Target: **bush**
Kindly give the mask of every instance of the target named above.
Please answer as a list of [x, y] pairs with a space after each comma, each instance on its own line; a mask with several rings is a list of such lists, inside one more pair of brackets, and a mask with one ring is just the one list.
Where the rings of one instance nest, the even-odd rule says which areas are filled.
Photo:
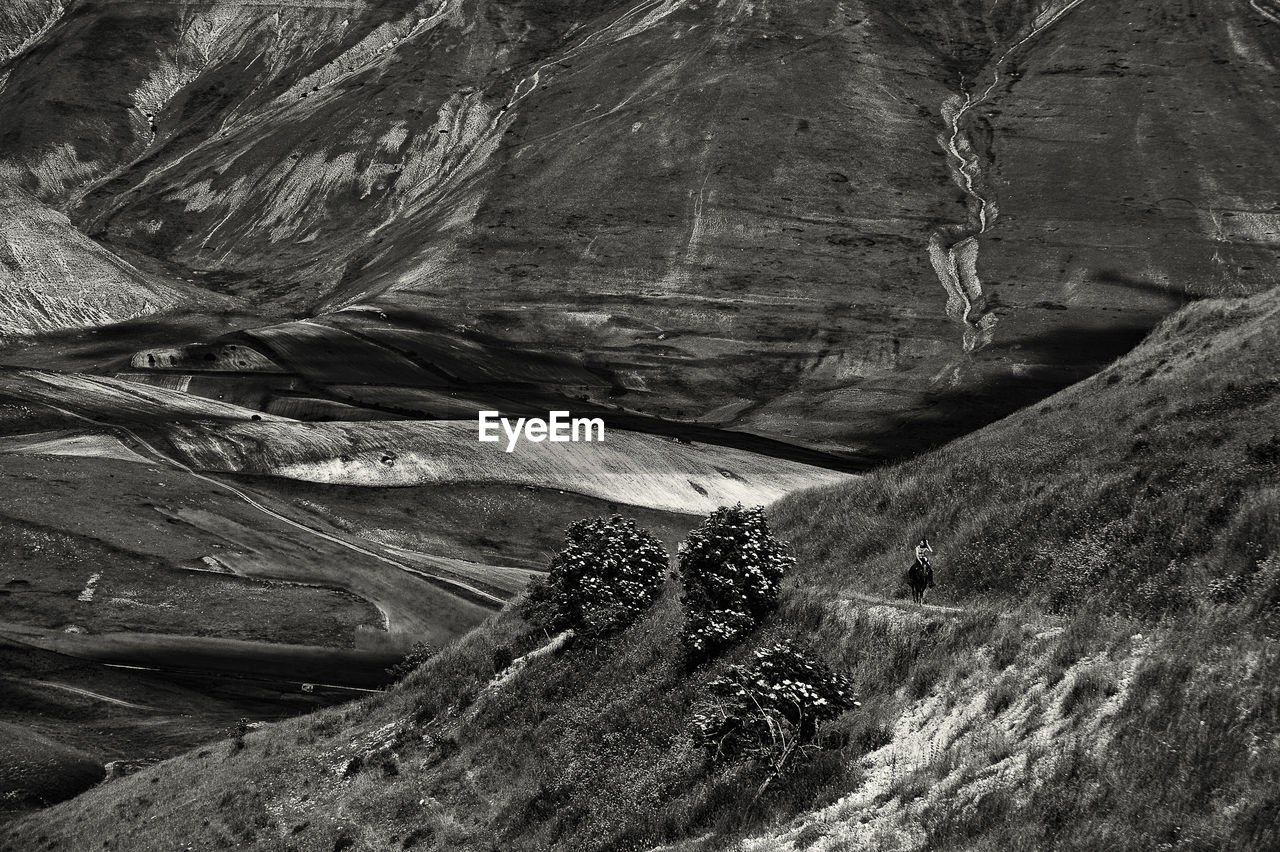
[[710, 683], [711, 702], [693, 721], [695, 743], [709, 750], [713, 761], [747, 759], [762, 761], [770, 768], [770, 778], [783, 772], [796, 755], [815, 747], [821, 723], [836, 717], [856, 705], [849, 681], [784, 641], [755, 653], [751, 664], [731, 666], [726, 674]]
[[770, 533], [763, 507], [745, 508], [740, 504], [716, 509], [680, 546], [679, 560], [687, 617], [681, 638], [694, 661], [707, 658], [739, 640], [775, 608], [781, 579], [796, 562], [787, 552], [787, 546]]
[[251, 729], [251, 725], [249, 719], [241, 716], [231, 730], [231, 753], [234, 754], [244, 749], [246, 745], [245, 738]]
[[387, 674], [394, 680], [399, 681], [431, 659], [440, 650], [434, 645], [427, 642], [415, 642], [402, 659], [386, 669]]
[[574, 629], [579, 635], [598, 635], [622, 629], [635, 621], [659, 596], [669, 564], [668, 554], [660, 541], [649, 532], [637, 527], [635, 521], [616, 514], [606, 519], [602, 517], [577, 521], [566, 530], [564, 547], [554, 556], [546, 580], [531, 590], [527, 610], [535, 620], [544, 620], [554, 630]]

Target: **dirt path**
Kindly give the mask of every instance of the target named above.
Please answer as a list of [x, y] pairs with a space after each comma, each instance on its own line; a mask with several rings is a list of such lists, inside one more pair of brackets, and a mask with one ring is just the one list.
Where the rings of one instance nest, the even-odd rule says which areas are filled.
[[[932, 614], [954, 618], [963, 614], [984, 611], [981, 607], [949, 606], [930, 604], [918, 605], [904, 599], [893, 599], [846, 591], [844, 599], [851, 603], [858, 603], [893, 608], [903, 613]], [[1038, 636], [1050, 635], [1047, 631], [1055, 632], [1062, 630], [1066, 620], [1063, 616], [1040, 612], [1032, 613], [1015, 609], [1010, 611], [995, 610], [995, 616], [1000, 619], [1021, 621], [1026, 625], [1037, 625]]]
[[947, 615], [957, 615], [970, 611], [962, 607], [954, 607], [928, 604], [918, 605], [909, 601], [871, 596], [849, 591], [846, 596], [851, 600], [869, 604], [884, 606], [915, 612], [926, 612]]
[[42, 686], [64, 691], [124, 708], [149, 712], [158, 712], [158, 708], [145, 705], [138, 704], [109, 696], [86, 689], [66, 684], [41, 680], [8, 677], [4, 679], [18, 683]]
[[[106, 428], [126, 436], [154, 460], [177, 469], [197, 479], [230, 493], [261, 513], [279, 522], [346, 549], [371, 558], [402, 571], [436, 583], [443, 583], [494, 605], [499, 608], [505, 605], [505, 599], [455, 578], [418, 569], [336, 536], [294, 520], [267, 507], [240, 489], [198, 472], [154, 447], [126, 426], [96, 420], [69, 410], [54, 406], [48, 406], [60, 413], [102, 428]], [[387, 625], [387, 613], [383, 610], [384, 629]], [[425, 559], [430, 559], [424, 554], [415, 554]]]

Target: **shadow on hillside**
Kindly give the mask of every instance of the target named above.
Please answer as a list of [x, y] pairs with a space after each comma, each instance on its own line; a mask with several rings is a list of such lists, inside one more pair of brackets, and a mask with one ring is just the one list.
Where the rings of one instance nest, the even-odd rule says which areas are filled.
[[1171, 287], [1115, 269], [1096, 269], [1091, 276], [1091, 280], [1096, 283], [1113, 286], [1147, 295], [1160, 297], [1179, 307], [1202, 297], [1189, 292], [1183, 287]]
[[107, 371], [126, 368], [132, 355], [140, 349], [187, 344], [226, 334], [229, 330], [262, 321], [250, 314], [226, 311], [203, 313], [177, 313], [146, 316], [108, 325], [51, 332], [28, 338], [15, 339], [0, 345], [0, 365], [20, 367], [82, 371]]
[[[895, 461], [924, 453], [1036, 403], [1093, 374], [1140, 344], [1155, 323], [1156, 319], [1105, 328], [1080, 324], [1060, 327], [1033, 339], [1022, 338], [1016, 345], [997, 343], [982, 352], [963, 368], [969, 377], [956, 387], [927, 395], [921, 407], [890, 419], [882, 429], [863, 438], [880, 459]], [[1025, 365], [1017, 374], [1007, 366], [1007, 360]]]

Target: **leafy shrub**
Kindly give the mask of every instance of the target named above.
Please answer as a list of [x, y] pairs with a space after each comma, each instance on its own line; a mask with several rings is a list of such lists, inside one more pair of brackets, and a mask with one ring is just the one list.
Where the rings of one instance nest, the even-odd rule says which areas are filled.
[[762, 761], [771, 769], [770, 777], [782, 773], [796, 755], [815, 747], [820, 726], [856, 705], [849, 681], [784, 641], [754, 653], [751, 663], [731, 666], [726, 674], [708, 684], [712, 698], [706, 708], [693, 717], [694, 742], [709, 751], [714, 761], [747, 759]]
[[251, 729], [251, 723], [247, 717], [240, 717], [231, 730], [231, 753], [234, 754], [244, 749], [246, 745], [245, 738]]
[[582, 635], [597, 635], [621, 629], [634, 622], [659, 596], [669, 563], [668, 555], [660, 541], [649, 532], [637, 527], [635, 521], [616, 514], [608, 518], [600, 517], [576, 521], [566, 530], [564, 547], [553, 557], [548, 578], [530, 591], [528, 610], [536, 620], [545, 620], [551, 628], [558, 630], [571, 629]]
[[740, 639], [775, 608], [781, 579], [795, 563], [784, 543], [774, 537], [769, 530], [763, 507], [745, 508], [739, 505], [716, 509], [680, 546], [679, 557], [687, 616], [682, 639], [693, 660], [705, 659]]
[[440, 650], [429, 642], [415, 642], [402, 659], [386, 669], [388, 675], [395, 680], [400, 680], [424, 664]]

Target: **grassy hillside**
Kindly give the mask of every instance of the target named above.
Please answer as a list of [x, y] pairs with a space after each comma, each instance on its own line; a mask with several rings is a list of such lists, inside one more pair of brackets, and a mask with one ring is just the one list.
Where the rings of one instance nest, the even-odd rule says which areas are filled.
[[[687, 670], [676, 639], [681, 617], [674, 580], [652, 613], [613, 641], [554, 646], [506, 670], [509, 662], [546, 645], [549, 638], [509, 609], [438, 655], [396, 689], [358, 703], [273, 725], [150, 768], [0, 830], [0, 847], [16, 849], [652, 849], [1173, 849], [1276, 848], [1280, 796], [1280, 622], [1275, 604], [1279, 522], [1275, 489], [1277, 385], [1267, 375], [1280, 353], [1280, 292], [1245, 300], [1198, 302], [1171, 318], [1140, 348], [1100, 375], [943, 449], [848, 485], [792, 496], [774, 508], [775, 524], [801, 559], [776, 615], [742, 647], [708, 669]], [[765, 770], [748, 764], [714, 767], [693, 744], [689, 725], [713, 677], [754, 648], [788, 637], [851, 677], [862, 705], [826, 726], [817, 752], [758, 796]], [[920, 610], [893, 599], [911, 539], [927, 530], [937, 544], [942, 606]]]
[[103, 777], [103, 768], [92, 756], [74, 747], [45, 738], [34, 732], [0, 720], [0, 733], [4, 735], [0, 749], [0, 812], [21, 803], [24, 797], [56, 799], [71, 795], [92, 785]]
[[895, 588], [909, 559], [909, 546], [926, 533], [935, 546], [944, 600], [1034, 602], [1055, 613], [1096, 606], [1111, 612], [1153, 617], [1211, 600], [1280, 595], [1274, 576], [1261, 569], [1267, 556], [1280, 550], [1280, 494], [1274, 483], [1280, 464], [1280, 379], [1272, 372], [1280, 351], [1280, 296], [1273, 292], [1253, 299], [1199, 302], [1167, 321], [1131, 354], [1095, 376], [1039, 404], [921, 458], [844, 487], [810, 491], [779, 501], [774, 512], [815, 582], [838, 588], [853, 586], [883, 593]]

